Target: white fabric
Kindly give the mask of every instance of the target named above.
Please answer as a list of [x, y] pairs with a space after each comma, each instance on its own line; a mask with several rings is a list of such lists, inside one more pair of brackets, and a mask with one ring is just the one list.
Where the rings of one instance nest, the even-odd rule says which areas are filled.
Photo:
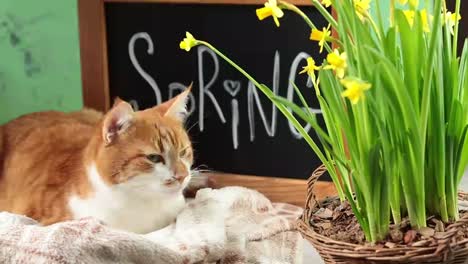
[[295, 221], [303, 210], [289, 204], [273, 204], [261, 194], [255, 191], [240, 187], [227, 187], [219, 190], [206, 189], [200, 190], [194, 200], [189, 202], [173, 224], [163, 229], [144, 235], [135, 234], [112, 229], [97, 220], [88, 218], [60, 223], [44, 227], [29, 218], [4, 212], [0, 214], [0, 263], [156, 263], [167, 264], [212, 263], [302, 263], [302, 242], [300, 234], [295, 229]]

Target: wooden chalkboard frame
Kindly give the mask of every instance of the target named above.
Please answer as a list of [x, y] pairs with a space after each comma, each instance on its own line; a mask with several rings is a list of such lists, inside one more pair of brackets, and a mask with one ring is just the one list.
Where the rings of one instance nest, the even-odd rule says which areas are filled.
[[[154, 3], [203, 4], [218, 4], [261, 5], [267, 0], [78, 0], [79, 36], [80, 34], [80, 48], [81, 68], [82, 84], [83, 102], [85, 107], [92, 108], [101, 111], [107, 111], [110, 106], [110, 97], [108, 69], [108, 58], [106, 32], [105, 7], [105, 3]], [[310, 0], [288, 0], [295, 5], [311, 5]]]

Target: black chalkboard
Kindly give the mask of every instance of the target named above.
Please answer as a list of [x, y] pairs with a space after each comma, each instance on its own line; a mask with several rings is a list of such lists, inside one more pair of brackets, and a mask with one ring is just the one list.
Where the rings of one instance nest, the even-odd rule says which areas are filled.
[[[288, 90], [293, 96], [293, 88], [289, 83], [294, 79], [309, 101], [312, 108], [318, 108], [318, 104], [313, 95], [313, 88], [309, 87], [307, 77], [298, 73], [306, 63], [305, 58], [311, 55], [320, 63], [325, 55], [319, 54], [317, 43], [309, 40], [310, 29], [300, 17], [289, 12], [280, 20], [281, 25], [278, 29], [271, 18], [260, 22], [254, 13], [257, 6], [250, 5], [194, 4], [149, 4], [107, 3], [105, 7], [108, 50], [109, 80], [111, 98], [118, 96], [126, 100], [130, 100], [141, 109], [155, 105], [159, 96], [163, 101], [180, 92], [181, 87], [193, 82], [193, 97], [189, 109], [194, 109], [187, 122], [196, 152], [196, 167], [201, 165], [212, 170], [242, 174], [306, 179], [321, 162], [304, 141], [295, 136], [282, 114], [276, 110], [265, 96], [248, 83], [247, 79], [204, 47], [199, 47], [188, 53], [179, 49], [179, 43], [185, 35], [185, 31], [191, 32], [196, 38], [206, 40], [230, 56], [261, 82], [275, 88], [280, 95], [287, 96]], [[309, 6], [302, 8], [319, 28], [326, 26], [326, 22], [314, 8]], [[294, 101], [300, 102], [295, 95]], [[259, 110], [263, 110], [263, 119]], [[238, 110], [238, 115], [232, 114]]]

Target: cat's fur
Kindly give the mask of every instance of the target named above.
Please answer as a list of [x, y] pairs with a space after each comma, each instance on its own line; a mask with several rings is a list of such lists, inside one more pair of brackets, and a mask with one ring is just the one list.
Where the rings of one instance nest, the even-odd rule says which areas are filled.
[[[42, 112], [25, 115], [0, 127], [0, 210], [26, 215], [37, 220], [46, 225], [61, 221], [86, 217], [95, 217], [113, 227], [139, 233], [149, 232], [168, 225], [185, 204], [182, 192], [190, 179], [190, 170], [193, 160], [193, 154], [190, 140], [183, 125], [186, 101], [189, 89], [176, 97], [158, 106], [142, 111], [134, 112], [129, 104], [120, 100], [115, 103], [113, 108], [105, 115], [89, 110], [71, 113], [51, 112]], [[160, 154], [165, 162], [150, 161], [149, 154]]]

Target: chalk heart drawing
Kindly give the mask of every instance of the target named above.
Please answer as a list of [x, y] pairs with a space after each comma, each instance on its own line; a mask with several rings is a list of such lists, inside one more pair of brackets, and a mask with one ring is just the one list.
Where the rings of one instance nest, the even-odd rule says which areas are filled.
[[240, 90], [241, 85], [240, 81], [226, 80], [223, 83], [224, 89], [233, 97], [235, 97]]

